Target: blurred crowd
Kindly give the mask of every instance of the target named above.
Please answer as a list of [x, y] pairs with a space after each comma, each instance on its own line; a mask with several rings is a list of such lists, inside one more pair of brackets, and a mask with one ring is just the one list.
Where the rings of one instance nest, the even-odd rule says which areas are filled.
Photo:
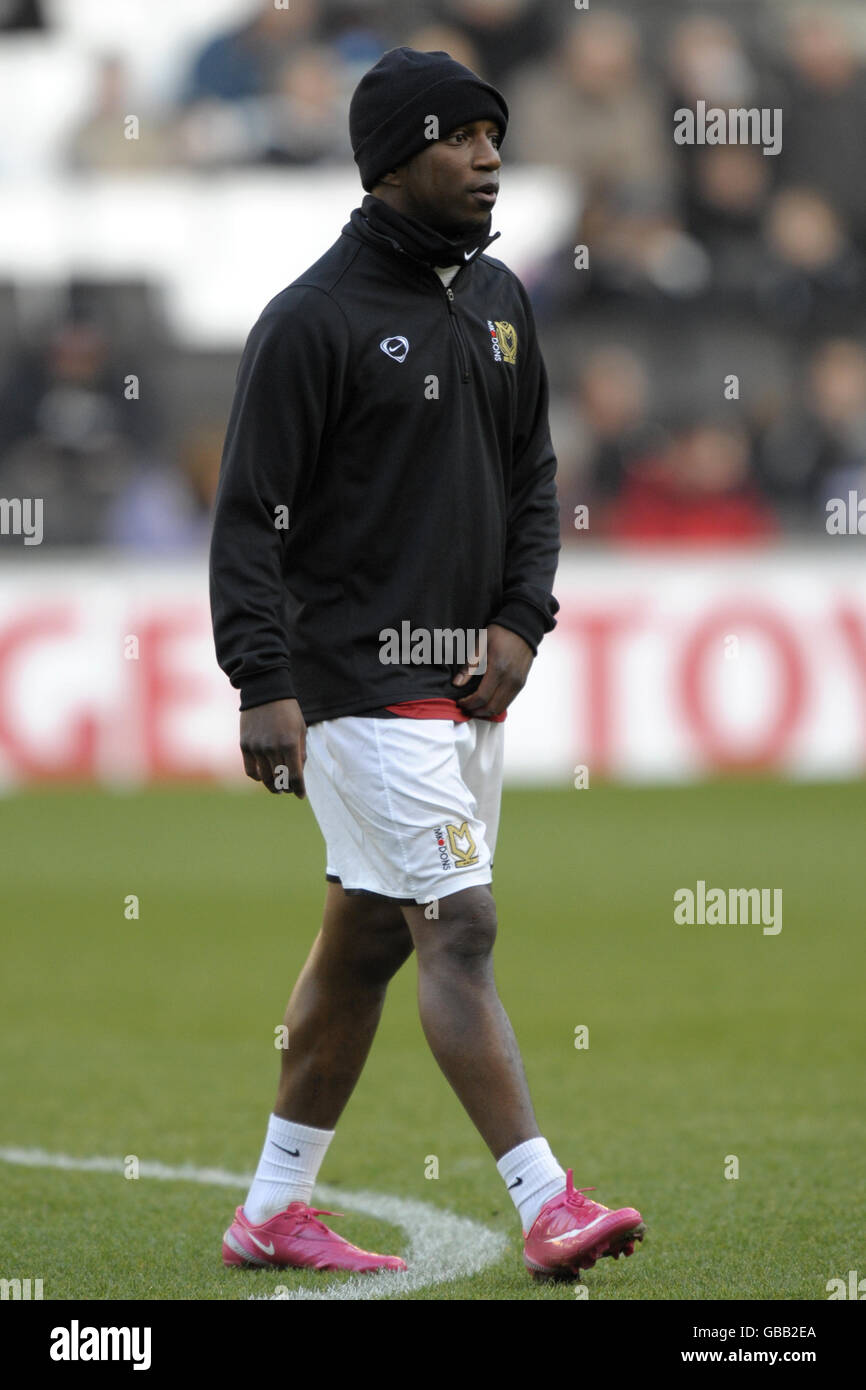
[[[191, 57], [173, 98], [149, 114], [133, 151], [122, 130], [130, 100], [125, 62], [115, 53], [95, 54], [92, 105], [69, 136], [66, 158], [78, 175], [162, 167], [210, 171], [259, 166], [349, 165], [348, 100], [360, 76], [385, 50], [398, 44], [446, 50], [503, 89], [511, 114], [502, 174], [516, 164], [553, 166], [576, 191], [579, 220], [553, 255], [521, 270], [534, 304], [550, 377], [565, 541], [588, 535], [624, 541], [758, 542], [785, 533], [825, 535], [826, 500], [866, 487], [866, 74], [862, 26], [846, 5], [642, 0], [617, 5], [595, 0], [586, 12], [546, 0], [293, 0], [284, 10], [268, 0], [239, 24], [210, 36]], [[208, 403], [184, 417], [182, 352], [161, 340], [158, 307], [142, 290], [148, 332], [139, 333], [101, 296], [76, 286], [39, 337], [15, 351], [0, 390], [0, 496], [44, 496], [47, 540], [67, 544], [109, 543], [162, 552], [205, 543], [233, 374], [227, 361], [187, 364]], [[782, 109], [782, 151], [769, 157], [759, 145], [675, 145], [674, 112], [702, 101], [710, 107]], [[175, 368], [131, 412], [121, 349], [129, 337]], [[37, 0], [0, 0], [0, 30], [48, 22]]]

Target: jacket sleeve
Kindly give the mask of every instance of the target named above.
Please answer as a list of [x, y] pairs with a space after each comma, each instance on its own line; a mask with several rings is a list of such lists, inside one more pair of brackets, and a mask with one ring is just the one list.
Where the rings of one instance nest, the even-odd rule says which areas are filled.
[[337, 411], [348, 351], [348, 327], [342, 313], [325, 292], [314, 287], [290, 287], [269, 304], [250, 333], [241, 358], [227, 431], [214, 510], [210, 552], [210, 594], [214, 639], [218, 663], [241, 694], [240, 709], [295, 696], [289, 647], [285, 555], [296, 503], [309, 485], [316, 464], [323, 434]]
[[502, 603], [496, 616], [490, 620], [519, 634], [536, 652], [543, 635], [554, 627], [559, 605], [552, 592], [560, 547], [559, 510], [555, 482], [556, 460], [548, 424], [549, 390], [546, 370], [537, 341], [534, 318], [529, 301], [521, 285], [527, 327], [513, 446], [511, 488], [507, 526], [506, 553]]

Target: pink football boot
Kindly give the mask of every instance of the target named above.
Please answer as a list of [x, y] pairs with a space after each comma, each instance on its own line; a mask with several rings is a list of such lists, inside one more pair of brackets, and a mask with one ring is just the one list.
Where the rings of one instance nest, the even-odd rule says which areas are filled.
[[632, 1208], [612, 1210], [585, 1197], [584, 1192], [595, 1188], [574, 1189], [572, 1170], [568, 1170], [565, 1191], [544, 1204], [525, 1239], [524, 1262], [533, 1275], [558, 1278], [579, 1277], [580, 1269], [590, 1269], [601, 1256], [610, 1255], [617, 1259], [621, 1252], [628, 1256], [633, 1253], [635, 1240], [643, 1240], [645, 1227], [640, 1213]]
[[237, 1208], [233, 1223], [224, 1233], [222, 1251], [224, 1264], [228, 1266], [262, 1266], [280, 1268], [288, 1267], [324, 1270], [348, 1270], [358, 1272], [407, 1269], [406, 1263], [399, 1257], [364, 1251], [333, 1232], [317, 1218], [323, 1215], [342, 1215], [312, 1208], [297, 1200], [267, 1221], [254, 1226], [247, 1220], [242, 1205]]

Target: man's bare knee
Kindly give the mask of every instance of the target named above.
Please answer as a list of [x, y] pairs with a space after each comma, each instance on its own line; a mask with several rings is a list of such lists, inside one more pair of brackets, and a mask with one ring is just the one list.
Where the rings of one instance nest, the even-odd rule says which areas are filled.
[[495, 902], [488, 888], [468, 888], [439, 900], [437, 918], [428, 921], [422, 908], [405, 910], [420, 961], [440, 964], [453, 963], [456, 968], [464, 969], [485, 966], [491, 957], [497, 933], [497, 916]]

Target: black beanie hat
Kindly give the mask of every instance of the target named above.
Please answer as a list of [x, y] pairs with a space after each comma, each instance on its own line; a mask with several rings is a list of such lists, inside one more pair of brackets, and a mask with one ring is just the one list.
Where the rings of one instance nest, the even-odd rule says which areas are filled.
[[[427, 146], [434, 138], [444, 137], [464, 122], [486, 119], [497, 121], [503, 139], [508, 124], [508, 107], [498, 91], [443, 51], [422, 52], [404, 46], [388, 51], [361, 79], [351, 99], [349, 118], [351, 144], [364, 188], [369, 192], [384, 173], [400, 165]], [[437, 117], [439, 136], [430, 136], [429, 116]]]

